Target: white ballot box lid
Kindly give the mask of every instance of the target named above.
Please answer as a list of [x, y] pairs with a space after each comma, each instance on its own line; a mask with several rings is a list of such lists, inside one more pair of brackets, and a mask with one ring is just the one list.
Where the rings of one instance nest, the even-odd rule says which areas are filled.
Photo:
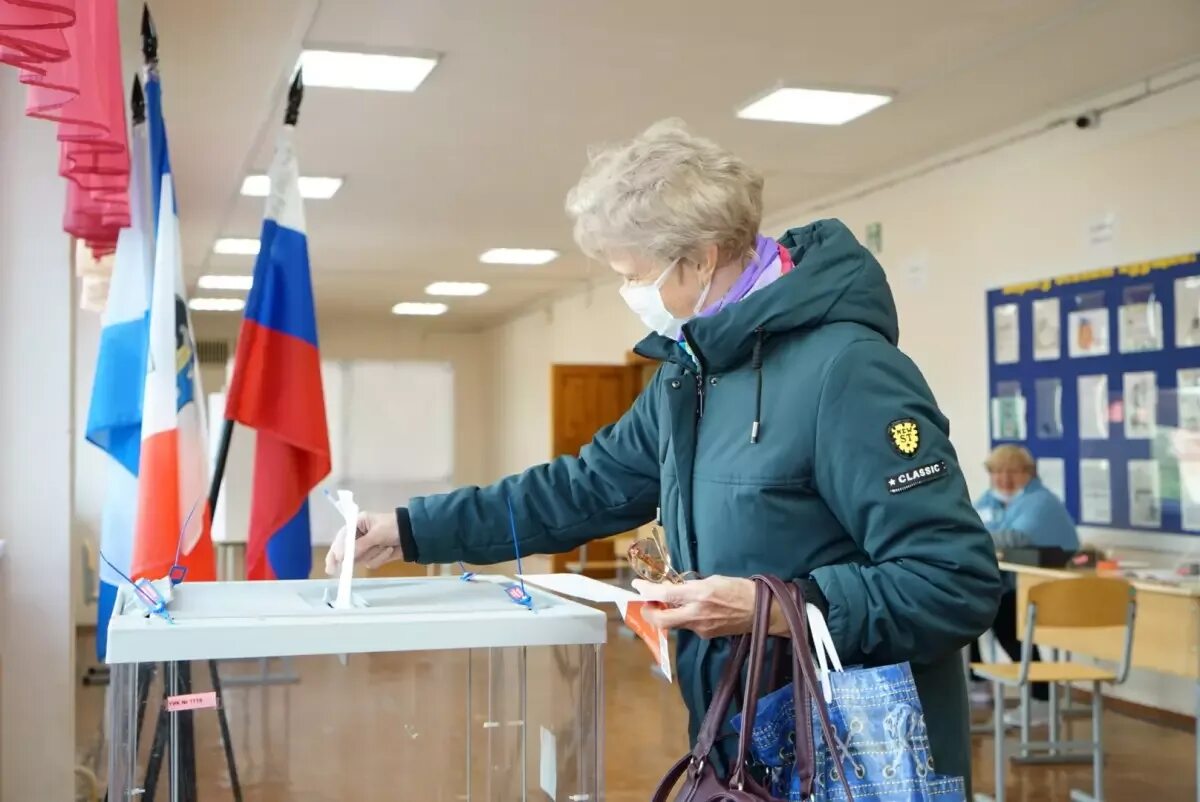
[[533, 600], [532, 611], [511, 601], [503, 586], [515, 579], [483, 574], [468, 582], [455, 577], [381, 578], [355, 579], [353, 587], [354, 609], [332, 609], [328, 604], [337, 589], [335, 580], [206, 582], [185, 582], [175, 587], [169, 609], [172, 621], [147, 613], [129, 586], [123, 586], [110, 622], [106, 663], [151, 662], [502, 647], [600, 644], [606, 641], [605, 613], [529, 585], [526, 589]]

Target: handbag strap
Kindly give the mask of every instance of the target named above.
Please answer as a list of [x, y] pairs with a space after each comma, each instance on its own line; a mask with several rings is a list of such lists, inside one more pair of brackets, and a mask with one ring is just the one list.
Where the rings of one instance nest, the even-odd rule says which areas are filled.
[[770, 594], [762, 582], [755, 582], [755, 598], [746, 681], [743, 694], [739, 740], [739, 756], [730, 777], [731, 784], [735, 787], [741, 787], [744, 781], [745, 762], [742, 750], [747, 749], [749, 744], [755, 723], [755, 716], [769, 631], [771, 601]]
[[727, 718], [728, 710], [750, 647], [750, 636], [738, 636], [735, 640], [732, 655], [728, 661], [700, 727], [695, 745], [689, 757], [699, 762], [706, 760]]
[[[749, 670], [744, 696], [739, 744], [736, 762], [730, 775], [730, 781], [734, 788], [741, 788], [745, 781], [746, 765], [756, 716], [762, 665], [765, 659], [766, 645], [770, 638], [770, 616], [773, 600], [778, 593], [763, 576], [754, 577], [756, 591]], [[811, 725], [810, 690], [802, 680], [803, 665], [793, 642], [792, 654], [793, 679], [792, 683], [795, 723], [796, 768], [805, 799], [811, 795], [815, 771], [815, 759]], [[791, 633], [794, 642], [797, 636]]]
[[[838, 768], [838, 776], [845, 791], [848, 802], [852, 802], [853, 796], [838, 750], [838, 742], [834, 735], [827, 704], [822, 693], [818, 690], [812, 658], [808, 650], [809, 639], [806, 615], [801, 614], [794, 593], [803, 601], [803, 595], [794, 583], [785, 583], [776, 577], [762, 576], [761, 578], [779, 603], [793, 641], [793, 663], [798, 672], [793, 678], [793, 685], [802, 681], [814, 705], [796, 708], [797, 740], [797, 771], [801, 773], [802, 780], [805, 776], [812, 777], [815, 773], [815, 754], [811, 745], [811, 716], [812, 706], [816, 708], [823, 736]], [[800, 731], [802, 718], [809, 740], [809, 749], [803, 754], [807, 767], [801, 764]], [[739, 760], [744, 760], [745, 751], [739, 751]], [[811, 795], [811, 787], [805, 784], [806, 793]], [[788, 585], [793, 588], [793, 593], [787, 590]]]

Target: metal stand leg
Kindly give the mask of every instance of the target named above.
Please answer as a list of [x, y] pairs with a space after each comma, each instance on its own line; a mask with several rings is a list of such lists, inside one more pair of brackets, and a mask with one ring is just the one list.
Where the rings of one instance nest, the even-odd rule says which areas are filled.
[[1096, 681], [1093, 685], [1093, 697], [1092, 701], [1093, 717], [1092, 731], [1094, 744], [1093, 771], [1093, 792], [1096, 802], [1103, 802], [1104, 798], [1103, 777], [1104, 758], [1103, 737], [1103, 700], [1100, 683]]
[[1005, 754], [1005, 728], [1003, 718], [1003, 707], [1004, 699], [1003, 684], [994, 681], [993, 686], [994, 703], [993, 724], [995, 773], [995, 783], [994, 798], [995, 802], [1005, 802], [1005, 777], [1006, 773]]
[[[1057, 683], [1051, 683], [1049, 687], [1049, 703], [1050, 707], [1049, 716], [1049, 740], [1056, 743], [1059, 739], [1059, 688]], [[1051, 749], [1049, 754], [1053, 756], [1058, 754], [1058, 749]]]
[[1030, 740], [1029, 734], [1031, 723], [1031, 713], [1030, 709], [1031, 693], [1031, 684], [1027, 682], [1019, 688], [1021, 694], [1020, 703], [1020, 756], [1025, 757], [1028, 755], [1027, 746]]

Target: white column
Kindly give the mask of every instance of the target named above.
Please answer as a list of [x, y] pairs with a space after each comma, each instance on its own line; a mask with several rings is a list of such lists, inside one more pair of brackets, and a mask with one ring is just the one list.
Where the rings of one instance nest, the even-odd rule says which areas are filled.
[[6, 540], [6, 554], [0, 562], [0, 800], [73, 799], [75, 678], [72, 575], [73, 357], [74, 296], [69, 257], [69, 239], [61, 229], [66, 182], [58, 176], [58, 150], [53, 123], [28, 119], [24, 113], [25, 92], [10, 67], [0, 67], [0, 424], [0, 539]]

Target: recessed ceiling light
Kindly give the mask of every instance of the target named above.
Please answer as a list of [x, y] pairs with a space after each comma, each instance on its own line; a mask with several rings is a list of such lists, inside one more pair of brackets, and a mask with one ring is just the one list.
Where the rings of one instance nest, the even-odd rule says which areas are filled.
[[219, 290], [238, 290], [243, 291], [248, 290], [252, 287], [253, 275], [212, 275], [202, 275], [198, 280], [198, 287], [202, 289]]
[[882, 94], [784, 87], [777, 89], [763, 97], [750, 103], [737, 112], [737, 116], [744, 119], [823, 125], [841, 125], [892, 101], [890, 96]]
[[[301, 176], [298, 180], [300, 193], [303, 198], [322, 200], [333, 198], [342, 185], [343, 179], [334, 177]], [[265, 197], [269, 195], [270, 189], [270, 176], [261, 174], [248, 176], [244, 179], [241, 191], [241, 195], [255, 197]]]
[[306, 50], [301, 53], [300, 64], [303, 70], [303, 83], [309, 87], [323, 87], [401, 92], [410, 92], [416, 90], [438, 63], [435, 58], [322, 50]]
[[214, 244], [213, 251], [218, 254], [233, 255], [257, 255], [260, 248], [260, 244], [258, 239], [241, 238], [220, 238]]
[[244, 300], [237, 298], [222, 298], [198, 297], [189, 300], [189, 308], [195, 311], [218, 312], [235, 312], [240, 311], [244, 308], [245, 304]]
[[557, 251], [546, 249], [498, 248], [493, 248], [480, 255], [480, 262], [495, 264], [526, 265], [544, 265], [554, 260], [558, 255]]
[[429, 285], [425, 288], [426, 294], [436, 296], [460, 296], [464, 297], [479, 296], [489, 291], [489, 284], [478, 282], [436, 282]]
[[392, 313], [396, 315], [429, 316], [435, 316], [443, 314], [449, 309], [445, 303], [415, 302], [403, 302], [395, 304], [392, 308]]

